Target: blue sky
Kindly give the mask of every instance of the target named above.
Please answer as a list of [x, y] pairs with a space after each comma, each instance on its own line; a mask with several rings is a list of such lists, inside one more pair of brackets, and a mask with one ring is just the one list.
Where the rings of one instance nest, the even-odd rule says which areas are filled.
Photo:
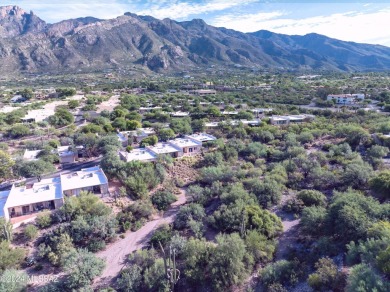
[[322, 34], [343, 40], [385, 45], [390, 46], [390, 0], [384, 1], [352, 1], [344, 0], [338, 1], [272, 0], [268, 1], [262, 0], [199, 0], [195, 1], [187, 0], [89, 0], [16, 0], [12, 1], [0, 0], [0, 5], [17, 5], [27, 11], [32, 10], [40, 17], [51, 24], [65, 19], [89, 16], [105, 19], [114, 18], [119, 16], [126, 12], [131, 12], [141, 15], [150, 15], [160, 19], [169, 18], [181, 21], [201, 18], [211, 25], [229, 28], [244, 32], [251, 32], [264, 29], [280, 33], [301, 35], [313, 32]]

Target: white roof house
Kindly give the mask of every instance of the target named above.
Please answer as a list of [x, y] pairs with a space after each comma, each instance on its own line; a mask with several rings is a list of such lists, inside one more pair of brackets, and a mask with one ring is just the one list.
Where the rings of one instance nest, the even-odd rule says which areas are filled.
[[120, 152], [119, 155], [122, 160], [129, 161], [137, 160], [142, 161], [155, 161], [158, 155], [165, 154], [169, 154], [175, 157], [179, 157], [183, 155], [192, 155], [196, 154], [200, 152], [202, 147], [202, 142], [217, 140], [214, 136], [204, 133], [198, 133], [200, 134], [187, 135], [183, 138], [178, 138], [170, 140], [165, 143], [158, 143], [153, 146], [148, 146], [145, 148], [138, 148], [131, 151], [129, 153], [125, 152]]
[[189, 116], [189, 112], [184, 112], [179, 111], [175, 112], [172, 112], [169, 114], [173, 117], [184, 117]]
[[155, 130], [153, 128], [149, 127], [150, 128], [141, 128], [137, 129], [137, 134], [142, 135], [142, 134], [147, 135], [147, 136], [156, 134]]
[[56, 178], [44, 179], [39, 182], [35, 183], [30, 187], [26, 186], [20, 187], [16, 187], [14, 184], [9, 192], [9, 193], [5, 203], [2, 208], [3, 212], [3, 216], [9, 220], [11, 213], [10, 215], [9, 209], [19, 207], [23, 205], [28, 205], [51, 201], [62, 199], [61, 182], [59, 177], [54, 177]]
[[327, 96], [327, 100], [335, 100], [337, 104], [351, 104], [355, 103], [356, 100], [364, 100], [365, 96], [365, 94], [361, 94], [359, 93], [357, 94], [331, 94]]
[[240, 120], [241, 123], [245, 125], [254, 126], [258, 126], [261, 122], [261, 120], [260, 119], [250, 120], [242, 120], [244, 119]]
[[10, 208], [11, 207], [20, 206], [21, 204], [25, 205], [47, 201], [58, 199], [62, 198], [61, 186], [61, 182], [59, 177], [54, 177], [56, 178], [43, 179], [39, 182], [33, 184], [31, 188], [25, 186], [21, 187], [15, 187], [14, 184], [11, 189], [7, 200], [6, 207]]
[[181, 149], [177, 147], [176, 147], [170, 143], [157, 143], [156, 145], [146, 147], [156, 154], [164, 154], [177, 153], [181, 152]]
[[23, 156], [23, 160], [29, 161], [33, 161], [39, 159], [37, 158], [38, 154], [43, 150], [28, 150], [26, 149]]
[[128, 140], [127, 134], [126, 136], [124, 133], [120, 132], [121, 133], [117, 133], [118, 141], [122, 143], [127, 142]]
[[16, 95], [14, 96], [9, 100], [14, 103], [21, 101], [25, 101], [26, 99], [21, 95]]
[[70, 146], [60, 146], [57, 148], [57, 152], [59, 156], [60, 163], [64, 164], [68, 163], [72, 163], [76, 161], [75, 160], [78, 154], [78, 151], [74, 151], [70, 150]]
[[62, 192], [69, 190], [86, 188], [100, 185], [107, 184], [108, 182], [107, 178], [103, 171], [100, 167], [96, 166], [96, 167], [87, 168], [80, 171], [75, 172], [68, 174], [64, 174], [60, 175], [62, 190]]
[[158, 106], [154, 106], [156, 107], [141, 107], [140, 106], [139, 111], [144, 111], [142, 112], [155, 110], [162, 109], [162, 107]]
[[205, 122], [205, 127], [218, 127], [219, 123], [217, 122], [207, 122], [206, 124]]
[[170, 143], [176, 146], [181, 148], [182, 149], [186, 147], [194, 147], [201, 146], [202, 144], [202, 142], [194, 140], [190, 138], [178, 138], [176, 139], [167, 141]]
[[21, 119], [22, 121], [29, 122], [29, 121], [40, 122], [46, 119], [50, 116], [55, 114], [55, 113], [54, 109], [35, 109], [37, 110], [33, 110], [29, 111], [25, 117]]
[[303, 114], [301, 115], [295, 115], [277, 116], [272, 116], [270, 119], [271, 124], [284, 124], [297, 123], [304, 122], [304, 121], [313, 119], [316, 117], [313, 115]]
[[257, 108], [253, 109], [250, 111], [257, 115], [268, 113], [273, 111], [273, 109], [271, 108]]
[[189, 138], [196, 141], [203, 143], [203, 142], [212, 141], [216, 140], [216, 137], [213, 136], [206, 133], [195, 133], [197, 134], [187, 135], [184, 137]]
[[128, 162], [131, 161], [154, 161], [157, 159], [157, 155], [149, 149], [147, 148], [139, 148], [135, 149], [131, 150], [133, 151], [127, 152], [122, 151], [119, 153], [122, 159]]
[[61, 175], [53, 178], [43, 179], [39, 182], [21, 187], [12, 186], [11, 190], [0, 192], [0, 215], [7, 219], [37, 212], [43, 209], [56, 209], [62, 206], [65, 191], [71, 191], [66, 193], [68, 195], [78, 195], [80, 190], [90, 190], [87, 188], [92, 187], [99, 186], [101, 194], [103, 194], [107, 192], [108, 181], [103, 171], [98, 167], [92, 167], [66, 175]]
[[238, 111], [224, 111], [220, 113], [223, 115], [237, 115], [238, 113]]
[[128, 131], [124, 131], [120, 132], [117, 134], [118, 138], [118, 142], [119, 141], [123, 144], [127, 143], [129, 138], [131, 137], [135, 137], [135, 140], [138, 142], [143, 141], [141, 140], [149, 136], [156, 134], [155, 130], [154, 129], [150, 127], [151, 128], [140, 128], [136, 130]]
[[73, 151], [69, 150], [70, 146], [58, 146], [57, 149], [57, 151], [60, 157], [71, 156], [75, 154]]

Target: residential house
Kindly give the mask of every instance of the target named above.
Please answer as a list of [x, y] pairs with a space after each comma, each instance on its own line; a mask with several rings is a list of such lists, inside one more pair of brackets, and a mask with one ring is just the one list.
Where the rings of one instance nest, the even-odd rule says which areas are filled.
[[72, 151], [70, 146], [59, 146], [57, 149], [58, 154], [59, 156], [59, 160], [61, 164], [66, 164], [73, 163], [77, 160], [78, 156], [78, 155], [77, 151]]
[[139, 109], [139, 113], [143, 113], [148, 112], [155, 110], [160, 110], [163, 108], [159, 106], [154, 106], [156, 107], [140, 107]]
[[170, 115], [172, 117], [185, 117], [189, 116], [189, 112], [184, 112], [179, 111], [175, 112], [171, 112]]
[[178, 138], [173, 140], [167, 141], [178, 148], [180, 148], [184, 156], [188, 156], [195, 155], [201, 152], [202, 144], [202, 142], [189, 138], [184, 137], [186, 138]]
[[244, 119], [240, 120], [240, 121], [243, 125], [252, 126], [259, 126], [261, 122], [261, 120], [260, 119], [250, 120], [242, 120]]
[[125, 152], [123, 151], [119, 152], [119, 155], [122, 160], [127, 162], [134, 161], [145, 161], [152, 162], [156, 160], [157, 156], [154, 152], [147, 148], [137, 148], [129, 152]]
[[156, 145], [150, 146], [145, 147], [154, 153], [154, 154], [158, 155], [165, 154], [170, 155], [175, 158], [180, 157], [183, 155], [182, 149], [181, 148], [174, 145], [168, 141], [169, 142], [161, 143], [157, 143]]
[[145, 148], [138, 148], [133, 150], [129, 152], [120, 152], [119, 155], [122, 160], [127, 161], [131, 161], [135, 160], [142, 161], [154, 161], [157, 159], [158, 155], [165, 154], [171, 155], [172, 157], [191, 156], [201, 152], [202, 144], [206, 142], [216, 140], [216, 137], [205, 133], [196, 133], [198, 134], [187, 135], [183, 138], [179, 138], [171, 140], [165, 143], [158, 143], [152, 146], [148, 146]]
[[91, 168], [81, 169], [81, 171], [77, 171], [72, 173], [60, 175], [61, 180], [61, 184], [63, 195], [70, 196], [76, 195], [77, 197], [81, 191], [88, 191], [94, 193], [103, 195], [108, 194], [108, 181], [106, 176], [103, 171], [100, 167], [96, 166]]
[[335, 95], [329, 95], [327, 96], [327, 100], [330, 101], [332, 100], [336, 102], [336, 104], [341, 104], [348, 105], [356, 103], [357, 102], [355, 101], [364, 100], [365, 96], [364, 94], [339, 94]]
[[43, 150], [28, 150], [26, 149], [23, 156], [23, 160], [28, 161], [33, 161], [39, 159], [37, 158], [38, 154]]
[[149, 136], [157, 134], [153, 128], [139, 128], [139, 129], [131, 131], [124, 131], [117, 133], [118, 139], [121, 142], [122, 146], [126, 147], [129, 143], [129, 139], [132, 140], [131, 142], [139, 143], [145, 138]]
[[217, 138], [209, 134], [205, 133], [194, 133], [196, 134], [186, 135], [185, 137], [201, 143], [207, 142], [209, 141], [213, 141]]
[[238, 111], [224, 111], [220, 113], [223, 115], [237, 115], [238, 113]]
[[269, 113], [273, 111], [273, 109], [271, 108], [255, 108], [250, 111], [254, 113], [256, 117], [262, 117], [267, 113]]
[[103, 194], [108, 194], [108, 181], [103, 171], [98, 167], [88, 168], [72, 173], [42, 180], [33, 184], [20, 187], [13, 185], [10, 190], [0, 192], [0, 216], [9, 220], [13, 218], [37, 213], [45, 209], [56, 209], [60, 207], [64, 204], [64, 196], [68, 196], [79, 195], [81, 191], [89, 191], [95, 193]]
[[216, 95], [216, 90], [208, 89], [202, 89], [198, 90], [192, 90], [188, 93], [199, 96]]
[[2, 212], [3, 216], [8, 220], [12, 218], [36, 213], [45, 209], [57, 209], [63, 205], [63, 198], [61, 188], [61, 182], [59, 176], [54, 178], [44, 179], [39, 182], [33, 184], [20, 187], [13, 185], [7, 196], [3, 191], [2, 195], [4, 204], [0, 203], [0, 205], [3, 205]]
[[18, 103], [26, 101], [26, 97], [25, 99], [22, 95], [17, 95], [13, 96], [10, 100], [10, 102], [14, 103]]
[[54, 115], [55, 113], [54, 109], [37, 109], [35, 110], [30, 110], [25, 117], [21, 118], [22, 122], [27, 123], [36, 122], [40, 122], [46, 119], [50, 116]]
[[270, 119], [270, 123], [274, 125], [285, 125], [301, 123], [314, 119], [314, 115], [311, 115], [306, 114], [302, 115], [296, 115], [276, 116], [272, 116]]

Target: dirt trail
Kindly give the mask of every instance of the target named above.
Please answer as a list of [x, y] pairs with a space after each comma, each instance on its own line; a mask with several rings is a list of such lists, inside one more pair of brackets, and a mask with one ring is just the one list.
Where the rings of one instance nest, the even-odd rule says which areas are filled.
[[285, 216], [287, 217], [282, 218], [283, 232], [281, 236], [280, 236], [278, 240], [279, 242], [275, 256], [275, 260], [280, 260], [284, 258], [290, 246], [295, 244], [296, 242], [298, 225], [300, 221], [300, 219], [295, 219], [291, 218], [294, 216], [289, 217]]
[[155, 229], [160, 225], [172, 223], [181, 205], [186, 203], [185, 191], [181, 189], [176, 202], [172, 204], [172, 208], [167, 211], [163, 216], [147, 223], [141, 228], [134, 232], [128, 232], [123, 239], [119, 239], [104, 250], [96, 254], [100, 258], [105, 259], [106, 263], [106, 267], [101, 276], [95, 279], [95, 283], [94, 286], [100, 286], [109, 284], [113, 278], [117, 276], [124, 266], [128, 255], [134, 251], [142, 248], [146, 246]]

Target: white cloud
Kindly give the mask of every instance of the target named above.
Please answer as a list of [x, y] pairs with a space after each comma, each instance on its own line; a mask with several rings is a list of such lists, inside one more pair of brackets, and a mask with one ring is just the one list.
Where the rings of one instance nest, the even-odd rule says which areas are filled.
[[277, 11], [276, 12], [251, 14], [247, 15], [226, 15], [216, 18], [212, 25], [221, 26], [245, 32], [251, 32], [263, 29], [279, 33], [304, 35], [305, 34], [314, 32], [342, 40], [368, 43], [379, 44], [390, 46], [390, 31], [386, 29], [390, 26], [390, 8], [384, 9], [374, 12], [367, 13], [355, 11], [334, 14], [326, 16], [317, 16], [300, 19], [296, 19], [285, 17], [280, 17], [281, 12]]
[[113, 0], [109, 1], [101, 0], [68, 0], [64, 1], [54, 0], [15, 0], [13, 1], [3, 1], [0, 5], [17, 5], [26, 10], [32, 10], [43, 19], [49, 22], [57, 22], [65, 19], [89, 16], [105, 19], [114, 18], [126, 12], [132, 12], [141, 15], [150, 15], [160, 19], [166, 18], [181, 19], [186, 19], [188, 16], [205, 14], [220, 11], [239, 6], [241, 7], [251, 3], [257, 2], [259, 0], [205, 0], [196, 3], [192, 1], [174, 0]]
[[[257, 0], [213, 0], [211, 1], [207, 1], [203, 3], [196, 3], [176, 1], [164, 1], [164, 3], [159, 3], [148, 8], [143, 10], [137, 11], [137, 14], [144, 15], [150, 15], [160, 19], [167, 18], [180, 19], [184, 19], [192, 15], [196, 15], [205, 14], [217, 11], [221, 11], [235, 7], [257, 2]], [[167, 6], [166, 3], [170, 3]]]
[[277, 18], [285, 15], [288, 13], [281, 11], [275, 11], [271, 12], [261, 12], [253, 14], [237, 15], [236, 14], [224, 15], [217, 17], [212, 22], [211, 24], [219, 27], [223, 27], [223, 26], [245, 32], [251, 32], [260, 30], [256, 28], [263, 23], [263, 22]]

